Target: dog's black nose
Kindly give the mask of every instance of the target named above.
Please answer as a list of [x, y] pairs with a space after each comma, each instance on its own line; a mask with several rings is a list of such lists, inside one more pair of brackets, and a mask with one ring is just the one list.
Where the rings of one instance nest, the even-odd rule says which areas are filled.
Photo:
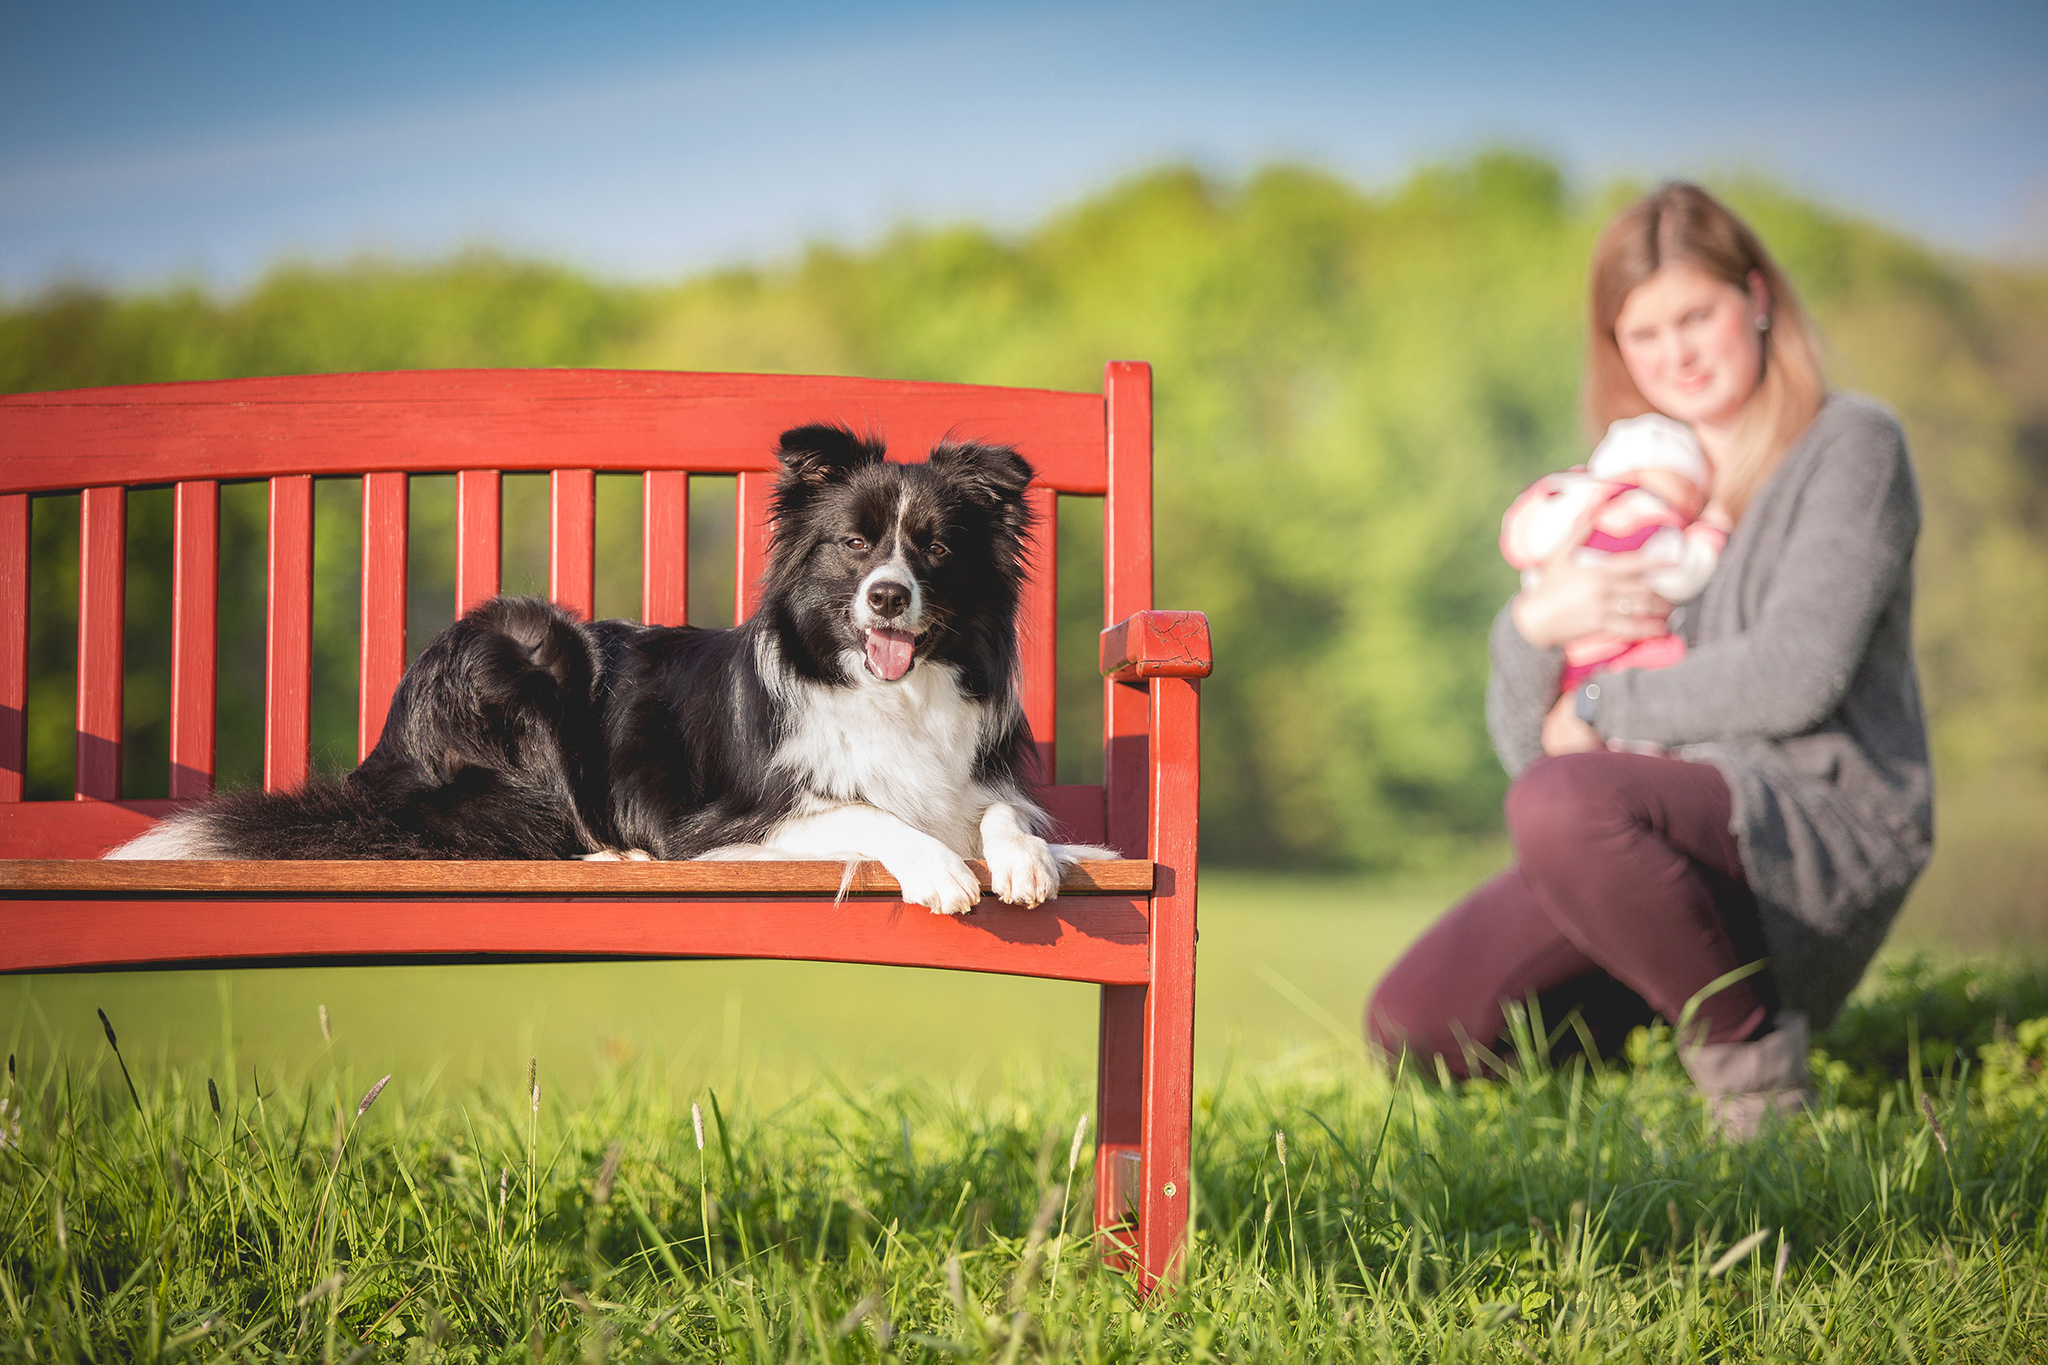
[[899, 617], [907, 610], [910, 599], [909, 588], [899, 583], [884, 580], [871, 585], [866, 595], [867, 604], [873, 612], [885, 619], [893, 619]]

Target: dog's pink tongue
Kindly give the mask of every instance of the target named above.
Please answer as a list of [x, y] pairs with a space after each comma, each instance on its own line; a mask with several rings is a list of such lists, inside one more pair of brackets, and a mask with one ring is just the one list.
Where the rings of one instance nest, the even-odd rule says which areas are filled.
[[872, 671], [885, 680], [896, 681], [910, 670], [916, 638], [908, 632], [886, 628], [871, 628], [866, 633], [866, 659]]

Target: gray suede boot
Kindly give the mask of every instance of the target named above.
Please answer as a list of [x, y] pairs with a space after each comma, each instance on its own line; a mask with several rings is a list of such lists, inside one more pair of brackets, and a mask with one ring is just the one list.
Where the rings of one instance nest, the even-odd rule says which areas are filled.
[[1788, 1011], [1778, 1014], [1773, 1032], [1750, 1042], [1682, 1047], [1680, 1055], [1689, 1074], [1706, 1099], [1709, 1114], [1724, 1137], [1740, 1143], [1755, 1137], [1767, 1113], [1799, 1113], [1814, 1101], [1807, 1064], [1809, 1036], [1806, 1018], [1802, 1012]]

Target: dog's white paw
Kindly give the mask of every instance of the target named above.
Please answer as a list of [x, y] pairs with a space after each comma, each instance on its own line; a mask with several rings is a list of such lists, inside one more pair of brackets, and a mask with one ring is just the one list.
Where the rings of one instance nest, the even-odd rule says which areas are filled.
[[594, 853], [582, 855], [581, 861], [655, 861], [651, 854], [642, 849], [605, 849]]
[[1033, 907], [1057, 897], [1060, 877], [1059, 862], [1047, 842], [1028, 833], [991, 842], [984, 850], [994, 893], [1005, 903]]
[[931, 849], [891, 853], [880, 860], [901, 886], [903, 900], [949, 916], [963, 914], [974, 909], [982, 894], [979, 880], [961, 858], [933, 840]]

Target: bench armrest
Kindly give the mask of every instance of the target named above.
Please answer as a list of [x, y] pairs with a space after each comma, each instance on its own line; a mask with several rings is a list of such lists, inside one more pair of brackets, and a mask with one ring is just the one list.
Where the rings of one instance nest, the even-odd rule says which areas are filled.
[[1123, 682], [1136, 682], [1152, 678], [1207, 677], [1213, 666], [1209, 625], [1204, 613], [1191, 611], [1144, 611], [1100, 632], [1100, 670], [1104, 677]]

